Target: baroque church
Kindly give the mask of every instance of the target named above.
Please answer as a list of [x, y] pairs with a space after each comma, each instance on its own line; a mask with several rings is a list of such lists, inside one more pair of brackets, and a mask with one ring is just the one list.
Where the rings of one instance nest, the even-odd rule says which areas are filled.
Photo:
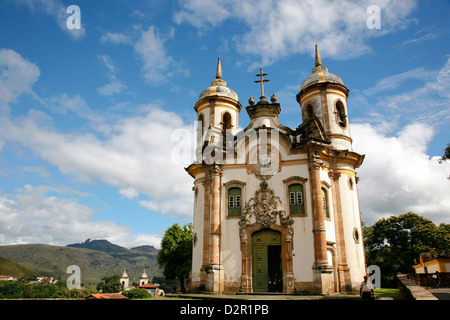
[[279, 123], [281, 106], [274, 94], [267, 100], [264, 94], [264, 83], [269, 81], [261, 68], [256, 81], [261, 87], [261, 96], [257, 102], [251, 97], [246, 109], [251, 121], [245, 129], [239, 130], [239, 117], [242, 107], [237, 95], [222, 78], [222, 67], [219, 57], [215, 80], [200, 95], [194, 107], [198, 117], [196, 159], [186, 170], [194, 178], [193, 251], [190, 289], [214, 293], [239, 292], [327, 293], [357, 291], [366, 271], [358, 195], [356, 169], [362, 164], [364, 156], [353, 151], [347, 103], [349, 91], [340, 77], [329, 72], [322, 62], [316, 45], [315, 65], [310, 75], [300, 86], [296, 99], [299, 104], [299, 127], [292, 129]]

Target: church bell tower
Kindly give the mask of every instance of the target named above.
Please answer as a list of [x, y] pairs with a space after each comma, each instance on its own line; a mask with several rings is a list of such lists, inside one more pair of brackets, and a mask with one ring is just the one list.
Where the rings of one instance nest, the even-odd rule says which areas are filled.
[[221, 149], [222, 140], [226, 133], [233, 134], [237, 133], [239, 122], [239, 114], [242, 108], [235, 91], [227, 87], [227, 83], [222, 78], [222, 70], [220, 58], [218, 59], [215, 79], [211, 82], [211, 86], [207, 88], [201, 93], [197, 102], [194, 107], [197, 114], [197, 145], [196, 154], [197, 161], [203, 161], [204, 150], [206, 146], [210, 146], [206, 152], [209, 160], [214, 160], [215, 154], [209, 154], [215, 149]]
[[349, 89], [345, 87], [341, 77], [329, 72], [327, 68], [323, 66], [317, 44], [315, 50], [315, 68], [312, 69], [311, 74], [301, 85], [300, 91], [297, 95], [297, 101], [300, 105], [302, 113], [302, 119], [304, 122], [315, 115], [320, 121], [328, 138], [332, 141], [332, 147], [341, 150], [352, 150], [352, 142], [348, 119], [347, 101]]

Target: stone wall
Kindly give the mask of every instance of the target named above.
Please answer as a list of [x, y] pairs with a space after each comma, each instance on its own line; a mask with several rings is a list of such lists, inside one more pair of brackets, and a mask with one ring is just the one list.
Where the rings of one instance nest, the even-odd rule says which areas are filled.
[[399, 290], [401, 295], [404, 299], [413, 300], [439, 300], [425, 289], [409, 279], [408, 280], [408, 275], [397, 275], [398, 280]]
[[[435, 279], [432, 278], [433, 274], [427, 273], [422, 273], [418, 274], [408, 274], [407, 277], [410, 280], [414, 282], [420, 286], [427, 287], [435, 287]], [[441, 280], [440, 288], [441, 287], [450, 287], [450, 273], [448, 272], [441, 272], [443, 273], [439, 273]]]

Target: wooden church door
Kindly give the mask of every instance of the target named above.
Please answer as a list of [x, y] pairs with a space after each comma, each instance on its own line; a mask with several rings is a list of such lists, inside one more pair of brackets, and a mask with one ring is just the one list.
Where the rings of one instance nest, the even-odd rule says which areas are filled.
[[281, 281], [282, 277], [281, 241], [281, 233], [270, 229], [263, 229], [263, 230], [256, 232], [252, 235], [252, 250], [253, 266], [252, 271], [253, 277], [252, 282], [253, 288], [253, 292], [269, 292], [282, 291], [282, 285]]

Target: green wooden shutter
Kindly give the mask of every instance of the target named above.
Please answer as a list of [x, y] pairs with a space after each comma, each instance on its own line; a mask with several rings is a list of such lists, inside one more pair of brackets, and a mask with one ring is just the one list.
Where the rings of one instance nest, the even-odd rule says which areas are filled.
[[293, 215], [304, 215], [305, 213], [304, 194], [303, 189], [303, 185], [297, 184], [293, 184], [289, 186], [289, 200], [290, 214]]
[[228, 189], [228, 216], [231, 217], [237, 217], [241, 216], [241, 189], [239, 188], [232, 188]]

